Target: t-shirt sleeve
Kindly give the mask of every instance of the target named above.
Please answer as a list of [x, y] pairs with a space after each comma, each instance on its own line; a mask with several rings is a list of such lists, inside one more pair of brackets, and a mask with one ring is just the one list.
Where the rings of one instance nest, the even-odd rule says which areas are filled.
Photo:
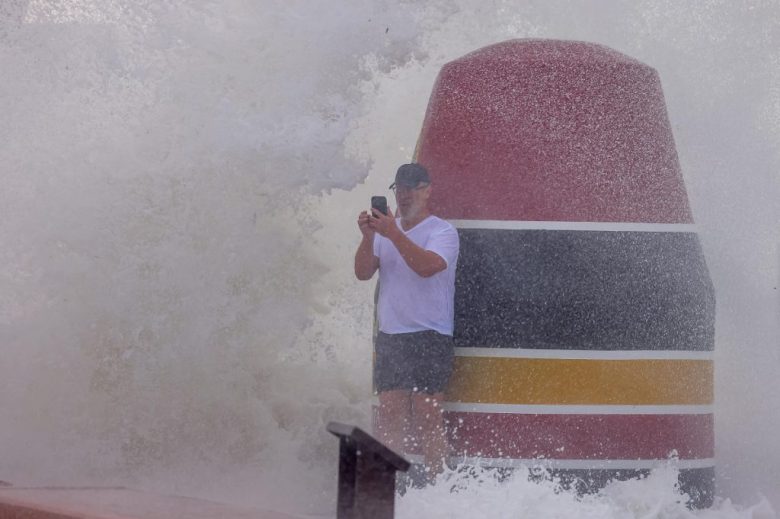
[[428, 240], [425, 249], [435, 253], [444, 259], [448, 267], [456, 263], [459, 252], [459, 237], [456, 229], [450, 225], [433, 233]]

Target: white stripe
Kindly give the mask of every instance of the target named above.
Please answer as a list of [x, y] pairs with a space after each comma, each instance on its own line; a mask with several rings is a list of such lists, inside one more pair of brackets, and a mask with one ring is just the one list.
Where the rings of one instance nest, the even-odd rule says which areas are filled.
[[455, 356], [466, 357], [482, 357], [548, 359], [628, 360], [713, 360], [713, 351], [687, 351], [665, 350], [579, 350], [545, 349], [499, 348], [459, 347], [455, 349]]
[[575, 231], [598, 231], [621, 232], [656, 232], [679, 233], [697, 233], [696, 224], [673, 224], [630, 222], [573, 222], [551, 221], [521, 221], [499, 220], [448, 220], [452, 225], [460, 229], [487, 229], [510, 230], [552, 230]]
[[[489, 468], [516, 468], [521, 467], [555, 469], [603, 469], [626, 470], [651, 469], [669, 466], [681, 469], [694, 469], [715, 467], [715, 462], [714, 458], [694, 459], [640, 459], [618, 460], [592, 460], [570, 459], [528, 459], [492, 458], [453, 456], [448, 459], [450, 465], [458, 465], [477, 466]], [[425, 461], [422, 455], [413, 454], [404, 454], [405, 458], [412, 463], [421, 464]]]
[[522, 414], [535, 415], [573, 415], [577, 414], [592, 415], [701, 415], [714, 414], [714, 406], [710, 405], [533, 405], [511, 404], [496, 404], [453, 402], [444, 402], [443, 409], [447, 411], [482, 413]]
[[670, 466], [681, 469], [690, 469], [714, 467], [716, 461], [712, 458], [702, 459], [671, 460], [661, 459], [599, 460], [586, 460], [538, 459], [479, 458], [475, 457], [453, 457], [449, 460], [457, 464], [475, 465], [485, 467], [507, 468], [526, 467], [539, 467], [551, 469], [604, 469], [627, 470], [650, 469]]
[[[534, 405], [459, 402], [450, 402], [444, 401], [441, 407], [446, 411], [459, 412], [520, 414], [543, 415], [551, 415], [555, 414], [568, 415], [580, 414], [595, 415], [698, 415], [714, 414], [714, 405]], [[378, 398], [371, 398], [371, 406], [376, 408], [380, 405]]]

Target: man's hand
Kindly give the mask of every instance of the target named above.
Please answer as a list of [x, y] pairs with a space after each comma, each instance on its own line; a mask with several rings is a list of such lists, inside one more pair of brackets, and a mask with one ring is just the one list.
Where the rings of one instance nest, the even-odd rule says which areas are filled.
[[397, 233], [399, 230], [396, 224], [395, 217], [388, 206], [388, 214], [384, 215], [379, 210], [372, 209], [372, 215], [369, 216], [369, 227], [382, 236], [387, 238], [392, 239], [394, 233]]
[[374, 233], [375, 235], [375, 230], [370, 227], [370, 215], [366, 210], [360, 213], [358, 220], [358, 224], [359, 228], [365, 239], [373, 243]]
[[379, 267], [379, 259], [373, 255], [373, 244], [375, 231], [370, 224], [371, 217], [367, 211], [362, 211], [358, 218], [358, 225], [363, 237], [355, 255], [355, 261], [354, 266], [357, 279], [362, 280], [368, 280], [372, 277]]

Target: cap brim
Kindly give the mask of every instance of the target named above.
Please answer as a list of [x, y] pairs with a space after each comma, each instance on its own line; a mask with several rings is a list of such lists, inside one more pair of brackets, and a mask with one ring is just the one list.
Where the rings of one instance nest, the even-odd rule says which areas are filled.
[[414, 184], [411, 184], [403, 182], [396, 182], [392, 183], [389, 187], [389, 189], [393, 189], [397, 185], [399, 185], [410, 188], [416, 188], [423, 184], [430, 184], [430, 182], [428, 181], [421, 180]]

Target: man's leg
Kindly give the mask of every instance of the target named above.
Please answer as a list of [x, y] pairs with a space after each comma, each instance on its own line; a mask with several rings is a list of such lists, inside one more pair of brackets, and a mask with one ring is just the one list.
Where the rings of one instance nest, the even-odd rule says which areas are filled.
[[405, 443], [411, 424], [411, 413], [410, 390], [388, 390], [379, 393], [379, 407], [376, 418], [375, 433], [378, 439], [398, 454], [403, 455], [405, 451]]
[[429, 394], [423, 393], [412, 393], [411, 397], [412, 411], [412, 426], [411, 437], [420, 444], [429, 478], [432, 479], [443, 471], [445, 460], [449, 453], [449, 443], [447, 439], [442, 406], [444, 393]]

